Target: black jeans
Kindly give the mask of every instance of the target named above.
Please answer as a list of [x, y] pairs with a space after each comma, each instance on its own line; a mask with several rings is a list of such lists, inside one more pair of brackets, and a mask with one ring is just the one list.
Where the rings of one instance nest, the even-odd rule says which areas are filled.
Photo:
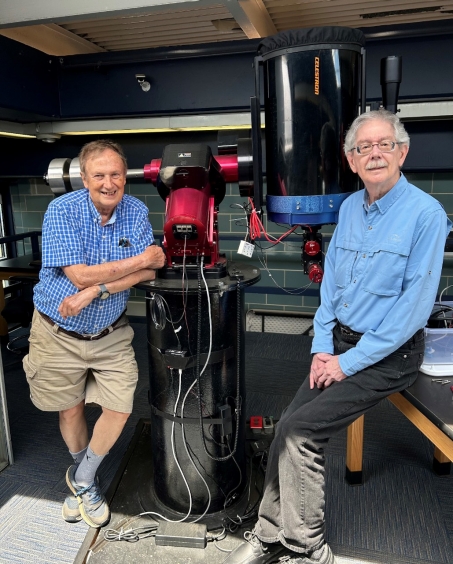
[[[330, 437], [346, 427], [364, 413], [390, 394], [403, 390], [415, 382], [424, 354], [424, 330], [420, 330], [406, 343], [392, 354], [375, 364], [323, 390], [310, 389], [309, 378], [304, 381], [290, 405], [286, 409], [276, 427], [276, 433], [270, 449], [263, 498], [260, 505], [258, 522], [255, 531], [260, 540], [271, 543], [279, 541], [288, 548], [298, 553], [310, 553], [323, 545], [325, 526], [324, 512], [325, 502], [324, 449]], [[340, 354], [355, 346], [344, 342], [338, 327], [334, 328], [335, 354]]]

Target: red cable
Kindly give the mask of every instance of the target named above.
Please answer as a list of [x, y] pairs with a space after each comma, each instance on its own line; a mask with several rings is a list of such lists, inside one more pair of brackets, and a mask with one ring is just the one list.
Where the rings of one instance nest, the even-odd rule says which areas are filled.
[[299, 227], [299, 225], [296, 225], [289, 230], [283, 234], [277, 239], [271, 239], [268, 235], [257, 213], [253, 202], [251, 198], [249, 198], [249, 203], [251, 207], [251, 211], [249, 223], [250, 239], [253, 241], [260, 238], [262, 234], [267, 241], [275, 245], [280, 242]]

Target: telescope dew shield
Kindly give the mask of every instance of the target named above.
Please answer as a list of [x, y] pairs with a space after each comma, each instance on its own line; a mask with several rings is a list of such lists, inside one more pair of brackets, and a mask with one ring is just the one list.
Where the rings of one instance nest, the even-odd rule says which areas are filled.
[[364, 36], [359, 30], [341, 27], [323, 27], [283, 32], [265, 39], [261, 42], [258, 50], [264, 70], [264, 90], [266, 146], [267, 191], [266, 206], [269, 219], [277, 223], [318, 225], [337, 222], [339, 206], [349, 194], [359, 188], [358, 180], [349, 167], [343, 152], [344, 134], [359, 112], [360, 99], [364, 97], [362, 81], [364, 70]]

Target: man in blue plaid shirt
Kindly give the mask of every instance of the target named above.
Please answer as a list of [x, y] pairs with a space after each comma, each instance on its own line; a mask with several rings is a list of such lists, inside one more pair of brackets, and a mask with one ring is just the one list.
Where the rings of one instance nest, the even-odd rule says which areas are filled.
[[[67, 470], [66, 481], [73, 495], [67, 497], [63, 505], [63, 518], [70, 523], [84, 519], [91, 527], [102, 527], [110, 518], [109, 507], [100, 489], [96, 473], [100, 464], [120, 435], [132, 409], [138, 370], [132, 345], [133, 331], [125, 314], [130, 288], [139, 282], [155, 279], [155, 270], [164, 267], [165, 257], [161, 248], [155, 245], [147, 208], [141, 201], [124, 193], [127, 167], [125, 156], [119, 145], [105, 139], [85, 144], [79, 155], [81, 174], [85, 188], [64, 195], [51, 202], [45, 215], [42, 236], [42, 268], [34, 296], [35, 309], [30, 338], [30, 350], [23, 362], [31, 392], [31, 400], [41, 410], [59, 412], [60, 430], [75, 463]], [[84, 410], [85, 403], [95, 403], [101, 406], [102, 412], [89, 439]]]

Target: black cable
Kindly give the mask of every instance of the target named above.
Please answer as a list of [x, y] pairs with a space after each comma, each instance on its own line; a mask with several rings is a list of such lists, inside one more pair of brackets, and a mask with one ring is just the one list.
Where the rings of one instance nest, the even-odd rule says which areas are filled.
[[[228, 460], [233, 457], [236, 452], [239, 435], [239, 422], [240, 408], [236, 407], [237, 416], [236, 427], [233, 450], [230, 449], [230, 453], [226, 456], [220, 457], [213, 456], [208, 450], [206, 443], [206, 439], [203, 426], [203, 417], [201, 399], [200, 365], [201, 343], [201, 338], [202, 300], [201, 276], [203, 265], [199, 259], [199, 255], [197, 255], [197, 274], [198, 288], [197, 313], [198, 317], [197, 324], [197, 342], [196, 365], [196, 376], [198, 396], [198, 403], [200, 423], [200, 433], [205, 454], [214, 461], [223, 462]], [[240, 314], [240, 282], [238, 279], [237, 299], [239, 303], [237, 315], [238, 332], [237, 361], [237, 407], [240, 403]]]
[[239, 527], [251, 520], [256, 518], [257, 514], [257, 509], [255, 509], [261, 500], [262, 492], [257, 488], [256, 479], [254, 485], [258, 493], [258, 496], [256, 501], [250, 509], [248, 508], [251, 497], [251, 486], [253, 474], [253, 466], [254, 458], [261, 455], [261, 457], [257, 472], [262, 468], [262, 464], [266, 451], [254, 453], [250, 458], [250, 465], [248, 485], [247, 503], [245, 507], [243, 515], [237, 515], [239, 522], [233, 519], [228, 513], [226, 504], [227, 504], [229, 496], [239, 487], [240, 483], [232, 490], [227, 494], [224, 505], [223, 510], [233, 526], [231, 531], [229, 523], [228, 527], [230, 532], [234, 532]]
[[453, 320], [452, 311], [453, 311], [453, 307], [445, 304], [435, 304], [432, 313], [428, 319], [427, 326], [429, 328], [444, 328], [450, 326]]
[[166, 323], [166, 314], [165, 310], [164, 299], [158, 294], [153, 293], [150, 300], [150, 312], [151, 318], [157, 330], [164, 330]]
[[181, 351], [181, 343], [178, 335], [178, 331], [175, 327], [175, 324], [181, 322], [182, 317], [176, 321], [173, 320], [170, 308], [164, 297], [156, 293], [152, 293], [151, 298], [147, 298], [150, 303], [149, 305], [150, 315], [156, 330], [163, 331], [167, 321], [171, 324], [174, 333], [178, 342], [177, 348]]
[[445, 305], [441, 305], [443, 306], [435, 306], [432, 312], [431, 316], [436, 315], [437, 315], [440, 313], [448, 311], [453, 311], [453, 307]]
[[195, 452], [186, 439], [185, 440], [186, 444], [191, 454], [197, 461], [200, 467], [204, 472], [207, 478], [209, 478], [218, 488], [226, 499], [226, 495], [221, 486], [216, 480], [206, 469], [203, 465]]

